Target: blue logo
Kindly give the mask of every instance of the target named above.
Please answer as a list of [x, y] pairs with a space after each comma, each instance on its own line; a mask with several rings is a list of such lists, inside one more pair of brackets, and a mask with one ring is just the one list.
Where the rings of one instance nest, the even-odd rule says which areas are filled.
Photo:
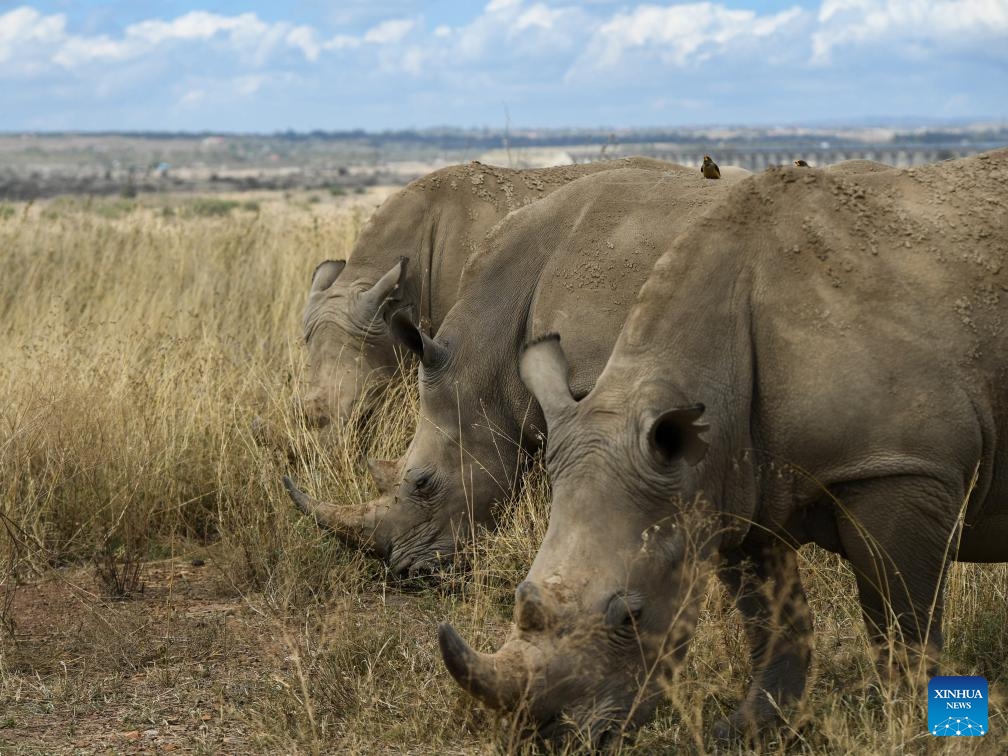
[[988, 732], [988, 684], [985, 678], [978, 676], [939, 676], [931, 679], [928, 685], [928, 728], [931, 734], [937, 736], [982, 736]]

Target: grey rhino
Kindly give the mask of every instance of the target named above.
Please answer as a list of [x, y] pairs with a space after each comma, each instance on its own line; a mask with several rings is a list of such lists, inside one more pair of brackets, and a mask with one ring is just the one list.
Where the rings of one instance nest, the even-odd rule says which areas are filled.
[[869, 634], [881, 653], [894, 649], [896, 681], [913, 669], [932, 672], [941, 647], [942, 585], [949, 560], [1008, 561], [1008, 307], [1008, 215], [1005, 211], [1008, 150], [909, 170], [844, 176], [805, 168], [774, 169], [735, 185], [727, 198], [681, 236], [654, 267], [594, 389], [579, 401], [569, 388], [564, 340], [544, 339], [525, 350], [519, 367], [548, 421], [546, 463], [553, 490], [547, 534], [525, 580], [518, 587], [510, 636], [496, 654], [477, 653], [447, 624], [438, 629], [446, 667], [463, 688], [490, 706], [523, 713], [544, 738], [580, 735], [599, 746], [650, 717], [691, 637], [704, 584], [697, 574], [704, 561], [716, 568], [743, 618], [751, 652], [752, 680], [748, 695], [731, 717], [714, 725], [718, 738], [755, 732], [803, 694], [811, 653], [811, 618], [796, 566], [796, 548], [810, 542], [841, 555], [852, 565]]
[[517, 372], [519, 349], [531, 337], [551, 331], [562, 333], [571, 358], [571, 382], [576, 392], [586, 394], [601, 371], [637, 293], [659, 252], [709, 204], [721, 196], [740, 178], [707, 182], [694, 169], [664, 164], [667, 170], [619, 169], [580, 178], [530, 206], [514, 212], [491, 232], [481, 252], [471, 258], [463, 273], [459, 297], [433, 339], [400, 314], [389, 320], [394, 337], [420, 359], [420, 422], [403, 461], [373, 469], [382, 496], [356, 509], [311, 499], [284, 480], [296, 505], [339, 535], [389, 561], [395, 574], [432, 574], [453, 560], [458, 545], [472, 535], [477, 525], [494, 526], [493, 505], [513, 494], [522, 477], [524, 460], [541, 446], [542, 416]]
[[314, 272], [304, 312], [303, 324], [308, 360], [301, 390], [300, 408], [309, 426], [325, 427], [333, 420], [341, 428], [361, 405], [367, 407], [397, 373], [398, 356], [382, 315], [384, 305], [391, 296], [402, 306], [412, 305], [424, 333], [434, 333], [457, 298], [459, 280], [465, 261], [492, 227], [510, 211], [535, 201], [578, 177], [618, 167], [647, 167], [665, 164], [646, 158], [628, 158], [581, 165], [516, 171], [475, 162], [443, 168], [416, 180], [384, 202], [365, 226], [347, 261], [331, 259], [320, 264]]

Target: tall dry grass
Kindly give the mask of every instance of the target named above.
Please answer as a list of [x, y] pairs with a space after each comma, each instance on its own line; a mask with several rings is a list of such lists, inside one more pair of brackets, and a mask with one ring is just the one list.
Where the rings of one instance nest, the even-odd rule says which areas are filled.
[[[472, 574], [448, 576], [445, 587], [399, 592], [378, 564], [343, 548], [295, 514], [278, 482], [286, 471], [315, 493], [358, 502], [375, 493], [360, 461], [364, 453], [387, 458], [405, 449], [417, 404], [409, 381], [387, 397], [368, 434], [312, 435], [288, 413], [301, 367], [300, 312], [311, 271], [319, 260], [347, 255], [364, 218], [329, 198], [323, 203], [273, 196], [208, 210], [193, 200], [61, 200], [42, 205], [6, 205], [0, 212], [0, 553], [4, 596], [64, 565], [141, 563], [199, 544], [212, 544], [228, 583], [262, 621], [275, 650], [255, 687], [228, 700], [252, 747], [268, 752], [482, 751], [527, 749], [496, 716], [481, 711], [452, 684], [437, 658], [434, 624], [448, 618], [481, 649], [497, 646], [506, 632], [514, 587], [528, 568], [546, 524], [547, 488], [540, 470], [520, 497], [506, 507], [500, 531], [481, 540], [471, 555]], [[815, 672], [808, 701], [783, 732], [759, 744], [768, 753], [998, 752], [996, 738], [940, 745], [927, 737], [924, 697], [877, 688], [850, 572], [839, 558], [808, 548], [801, 559], [816, 621]], [[710, 723], [728, 712], [745, 690], [748, 657], [738, 620], [717, 587], [711, 585], [690, 656], [657, 719], [624, 748], [628, 753], [711, 752]], [[946, 613], [947, 663], [955, 672], [985, 674], [992, 683], [991, 732], [1008, 732], [1004, 693], [1008, 677], [1008, 575], [1004, 567], [954, 566]], [[50, 691], [49, 665], [11, 664], [12, 651], [0, 658], [0, 699], [35, 685]], [[72, 704], [94, 693], [85, 682], [105, 668], [100, 666], [80, 673], [74, 694], [64, 673], [62, 695]], [[120, 661], [140, 639], [132, 624], [115, 636]], [[251, 423], [257, 415], [274, 445], [258, 443]], [[184, 664], [163, 679], [168, 687], [185, 683]]]

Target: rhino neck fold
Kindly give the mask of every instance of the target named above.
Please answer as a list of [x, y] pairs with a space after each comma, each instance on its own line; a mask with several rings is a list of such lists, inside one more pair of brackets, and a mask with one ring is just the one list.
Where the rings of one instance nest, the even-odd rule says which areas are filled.
[[[645, 286], [614, 350], [612, 381], [621, 382], [620, 375], [638, 375], [638, 381], [651, 380], [668, 385], [668, 409], [700, 402], [706, 409], [700, 421], [711, 426], [703, 436], [709, 445], [705, 458], [694, 468], [697, 488], [725, 515], [724, 543], [726, 547], [743, 540], [758, 517], [759, 490], [752, 459], [758, 433], [751, 425], [754, 403], [758, 401], [758, 354], [751, 313], [751, 273], [746, 262], [728, 250], [708, 248], [680, 241], [673, 250], [662, 257]], [[645, 378], [639, 365], [648, 365]]]

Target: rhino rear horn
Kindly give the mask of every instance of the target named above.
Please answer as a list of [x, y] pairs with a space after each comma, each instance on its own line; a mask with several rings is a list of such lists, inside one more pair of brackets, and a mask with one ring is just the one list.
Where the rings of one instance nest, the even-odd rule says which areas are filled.
[[369, 311], [372, 315], [377, 315], [385, 302], [403, 283], [409, 258], [401, 257], [398, 263], [385, 274], [370, 288], [360, 294], [360, 301]]
[[549, 334], [526, 345], [520, 358], [519, 369], [522, 380], [539, 403], [548, 423], [566, 410], [577, 404], [571, 392], [568, 377], [568, 364], [561, 346], [559, 334]]
[[397, 343], [406, 348], [418, 357], [424, 367], [429, 369], [444, 363], [447, 356], [447, 349], [423, 332], [412, 320], [412, 307], [406, 307], [395, 312], [388, 320], [389, 331]]
[[342, 260], [326, 260], [318, 265], [312, 275], [311, 291], [315, 292], [322, 291], [330, 287], [343, 271], [346, 265], [346, 261]]
[[397, 460], [388, 460], [368, 459], [367, 464], [369, 472], [375, 483], [380, 493], [384, 494], [390, 492], [396, 485], [400, 478], [400, 462]]

